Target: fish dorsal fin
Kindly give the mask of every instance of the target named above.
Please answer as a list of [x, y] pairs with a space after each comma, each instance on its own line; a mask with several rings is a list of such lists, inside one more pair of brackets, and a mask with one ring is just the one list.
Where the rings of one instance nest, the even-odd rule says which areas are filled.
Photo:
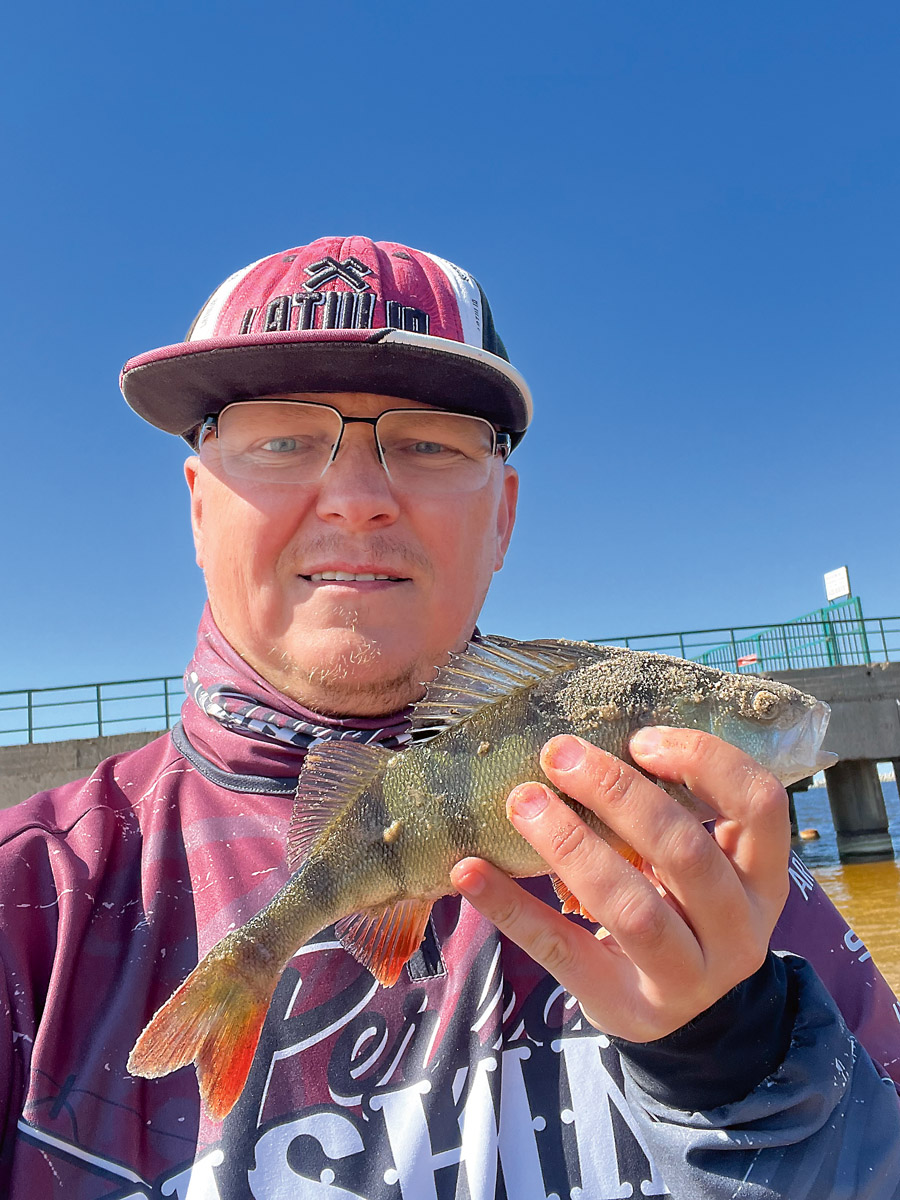
[[334, 927], [341, 944], [374, 975], [382, 985], [391, 986], [396, 982], [404, 966], [422, 942], [434, 901], [408, 897], [385, 909], [374, 909], [352, 914], [338, 921]]
[[426, 696], [413, 708], [412, 731], [417, 738], [437, 734], [469, 717], [484, 706], [498, 701], [541, 680], [564, 672], [597, 658], [594, 648], [585, 644], [547, 641], [525, 643], [495, 635], [469, 643], [464, 653], [451, 655], [450, 660], [427, 687]]
[[307, 753], [298, 783], [287, 840], [287, 859], [292, 869], [299, 867], [308, 855], [311, 847], [328, 825], [384, 770], [394, 753], [381, 746], [346, 740], [333, 739], [314, 747]]

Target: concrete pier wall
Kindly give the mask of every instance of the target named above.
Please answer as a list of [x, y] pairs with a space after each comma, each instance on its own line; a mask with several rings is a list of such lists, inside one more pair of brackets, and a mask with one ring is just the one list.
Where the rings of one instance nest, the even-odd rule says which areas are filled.
[[99, 762], [112, 755], [139, 748], [160, 735], [160, 730], [103, 737], [7, 747], [0, 747], [0, 808], [9, 807], [41, 791], [90, 775]]
[[837, 753], [841, 759], [888, 761], [900, 758], [900, 663], [881, 663], [864, 666], [831, 667], [768, 673], [770, 677], [779, 679], [828, 703], [833, 711], [824, 743], [824, 749]]
[[897, 780], [900, 755], [900, 663], [882, 663], [863, 666], [832, 667], [771, 673], [771, 677], [780, 679], [830, 704], [832, 713], [823, 748], [838, 753], [840, 760], [825, 776], [841, 862], [858, 862], [894, 858], [894, 852], [883, 794], [877, 771], [877, 762], [894, 761]]

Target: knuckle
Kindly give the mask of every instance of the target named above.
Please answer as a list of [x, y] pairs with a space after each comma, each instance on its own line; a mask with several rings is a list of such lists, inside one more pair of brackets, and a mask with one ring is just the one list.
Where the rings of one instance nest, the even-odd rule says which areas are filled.
[[681, 730], [677, 738], [677, 746], [684, 767], [693, 773], [697, 767], [701, 768], [715, 750], [718, 740], [712, 735], [704, 731], [696, 730]]
[[762, 817], [781, 816], [788, 812], [788, 800], [786, 791], [776, 777], [767, 772], [762, 772], [756, 776], [753, 784], [751, 796], [751, 801], [754, 812]]
[[516, 896], [502, 899], [490, 912], [490, 920], [496, 925], [506, 931], [513, 929], [518, 925], [522, 912], [522, 907]]
[[571, 822], [567, 821], [553, 830], [550, 837], [550, 847], [553, 858], [558, 862], [570, 864], [579, 861], [586, 852], [586, 843], [587, 827], [579, 822]]
[[643, 777], [619, 759], [608, 756], [598, 763], [595, 773], [596, 784], [603, 795], [604, 804], [608, 807], [623, 807], [633, 798], [634, 789], [643, 782]]
[[662, 944], [666, 935], [666, 915], [662, 907], [662, 902], [655, 892], [651, 894], [643, 891], [633, 893], [623, 902], [615, 923], [615, 933], [633, 943], [637, 943], [651, 950]]
[[673, 833], [664, 853], [665, 864], [674, 875], [688, 882], [704, 879], [714, 871], [717, 865], [716, 848], [708, 833], [700, 825], [683, 825]]
[[529, 951], [531, 957], [542, 964], [548, 972], [561, 982], [574, 975], [578, 964], [578, 957], [574, 947], [566, 937], [543, 929], [536, 933]]

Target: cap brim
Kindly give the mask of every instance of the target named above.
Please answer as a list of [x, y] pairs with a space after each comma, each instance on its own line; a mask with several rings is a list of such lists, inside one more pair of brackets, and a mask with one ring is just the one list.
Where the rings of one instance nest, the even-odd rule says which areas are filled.
[[175, 344], [131, 359], [122, 370], [120, 386], [128, 404], [145, 420], [165, 431], [182, 436], [233, 400], [282, 392], [363, 392], [400, 397], [485, 417], [520, 440], [532, 416], [531, 396], [525, 380], [505, 359], [465, 343], [393, 329], [376, 330], [314, 330], [239, 336]]

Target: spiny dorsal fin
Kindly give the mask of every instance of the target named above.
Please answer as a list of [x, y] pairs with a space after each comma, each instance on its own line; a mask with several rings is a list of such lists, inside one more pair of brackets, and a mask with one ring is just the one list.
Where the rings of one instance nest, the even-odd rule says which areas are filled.
[[486, 705], [500, 700], [543, 679], [572, 669], [603, 656], [598, 649], [587, 644], [549, 641], [524, 642], [493, 635], [470, 643], [462, 654], [451, 654], [449, 663], [440, 669], [436, 677], [427, 687], [426, 695], [413, 709], [412, 730], [417, 739], [438, 733], [464, 720]]
[[370, 910], [349, 915], [336, 923], [334, 927], [341, 944], [385, 986], [391, 986], [396, 982], [405, 964], [418, 948], [423, 939], [434, 900], [410, 898], [399, 901], [386, 909]]
[[315, 747], [307, 753], [299, 779], [287, 841], [287, 859], [292, 869], [298, 868], [307, 856], [311, 847], [325, 828], [384, 770], [395, 754], [381, 746], [348, 740], [330, 740]]

